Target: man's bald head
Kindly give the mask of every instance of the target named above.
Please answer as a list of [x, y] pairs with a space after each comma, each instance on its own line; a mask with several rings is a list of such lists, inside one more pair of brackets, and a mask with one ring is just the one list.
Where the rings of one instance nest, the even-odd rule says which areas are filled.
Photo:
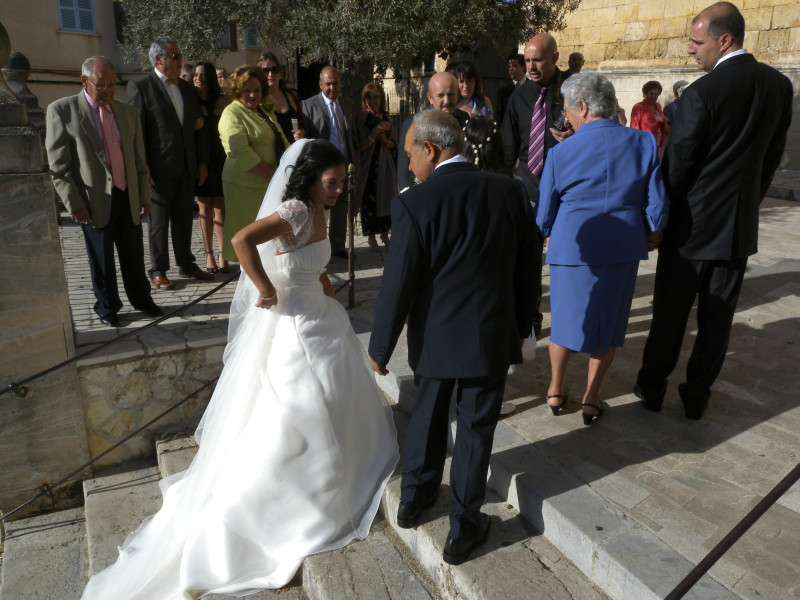
[[326, 66], [320, 71], [319, 86], [322, 93], [331, 100], [335, 101], [338, 97], [340, 89], [340, 79], [338, 70], [332, 66]]
[[724, 34], [728, 33], [731, 37], [731, 44], [734, 49], [738, 49], [742, 47], [744, 42], [745, 28], [745, 22], [744, 18], [735, 5], [730, 2], [717, 2], [700, 12], [692, 21], [693, 25], [700, 21], [707, 22], [707, 32], [712, 39], [717, 40]]
[[428, 100], [435, 109], [442, 110], [452, 115], [456, 109], [459, 95], [458, 82], [452, 73], [445, 72], [441, 72], [433, 75], [430, 79], [429, 83]]
[[546, 85], [550, 83], [555, 73], [558, 56], [558, 52], [556, 40], [549, 34], [545, 33], [541, 33], [534, 36], [527, 42], [524, 50], [524, 54], [528, 75], [533, 81], [542, 85]]

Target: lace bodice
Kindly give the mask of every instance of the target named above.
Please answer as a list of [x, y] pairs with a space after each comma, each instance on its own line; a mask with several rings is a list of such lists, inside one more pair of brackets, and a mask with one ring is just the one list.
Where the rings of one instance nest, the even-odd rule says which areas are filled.
[[278, 252], [290, 252], [298, 249], [305, 245], [313, 231], [313, 219], [315, 212], [314, 206], [310, 207], [301, 201], [296, 199], [290, 199], [280, 204], [276, 211], [281, 218], [288, 222], [291, 226], [292, 230], [278, 237], [275, 241], [276, 248]]

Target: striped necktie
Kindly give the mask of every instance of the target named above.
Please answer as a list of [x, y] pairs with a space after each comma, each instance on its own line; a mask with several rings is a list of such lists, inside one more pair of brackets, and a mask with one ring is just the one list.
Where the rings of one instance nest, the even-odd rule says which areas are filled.
[[534, 176], [538, 176], [541, 172], [543, 168], [544, 158], [544, 141], [546, 121], [546, 109], [544, 100], [547, 88], [542, 86], [540, 95], [535, 104], [532, 112], [528, 156], [528, 168]]
[[113, 113], [108, 105], [99, 106], [99, 111], [102, 128], [102, 133], [105, 152], [112, 174], [112, 184], [119, 189], [124, 191], [127, 186], [127, 179], [124, 160], [119, 139], [112, 122], [113, 118]]

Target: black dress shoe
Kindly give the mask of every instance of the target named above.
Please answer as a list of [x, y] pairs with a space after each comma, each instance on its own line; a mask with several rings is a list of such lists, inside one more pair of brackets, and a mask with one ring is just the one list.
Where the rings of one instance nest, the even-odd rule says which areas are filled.
[[200, 267], [193, 263], [185, 268], [179, 268], [179, 276], [201, 280], [209, 281], [216, 279], [212, 273], [200, 269]]
[[332, 257], [334, 257], [342, 259], [348, 259], [348, 254], [346, 250], [343, 250], [339, 251], [330, 253]]
[[485, 515], [481, 513], [482, 522], [478, 532], [473, 538], [464, 538], [454, 539], [448, 536], [443, 551], [443, 560], [447, 563], [453, 565], [459, 565], [463, 563], [474, 548], [482, 544], [487, 538], [489, 527], [489, 518]]
[[423, 510], [434, 504], [436, 500], [437, 494], [434, 494], [429, 500], [407, 504], [399, 503], [397, 514], [397, 523], [399, 527], [406, 529], [414, 527], [418, 524], [419, 517]]
[[680, 384], [678, 389], [685, 411], [685, 416], [690, 419], [695, 420], [700, 420], [702, 417], [708, 405], [711, 393], [710, 390], [706, 390], [698, 396], [690, 396], [685, 393], [685, 384]]
[[110, 314], [105, 316], [100, 317], [100, 322], [109, 327], [115, 328], [119, 327], [119, 321], [117, 315], [113, 314]]
[[633, 392], [636, 397], [640, 399], [642, 406], [648, 410], [654, 412], [660, 412], [663, 402], [663, 395], [660, 401], [653, 398], [648, 398], [638, 384], [635, 384]]
[[164, 315], [164, 311], [157, 305], [152, 301], [148, 304], [134, 306], [135, 309], [148, 315], [152, 317], [158, 317]]

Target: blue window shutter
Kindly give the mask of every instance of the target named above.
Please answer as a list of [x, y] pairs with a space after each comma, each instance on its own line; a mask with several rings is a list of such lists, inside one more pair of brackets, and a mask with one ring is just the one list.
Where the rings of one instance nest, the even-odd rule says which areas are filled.
[[58, 4], [61, 28], [65, 30], [95, 33], [96, 29], [94, 19], [92, 0], [59, 0]]

